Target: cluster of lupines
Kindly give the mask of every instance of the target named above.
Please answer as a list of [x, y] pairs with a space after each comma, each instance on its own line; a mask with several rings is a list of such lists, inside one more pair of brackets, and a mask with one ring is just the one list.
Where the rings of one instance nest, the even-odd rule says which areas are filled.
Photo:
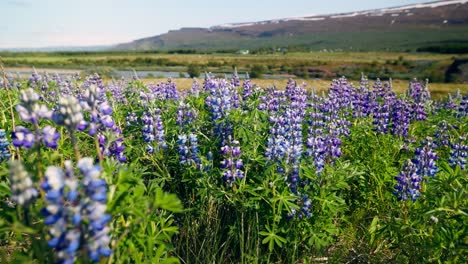
[[317, 175], [321, 175], [325, 164], [334, 164], [335, 160], [341, 156], [341, 147], [342, 143], [340, 137], [343, 133], [345, 126], [338, 126], [333, 117], [337, 113], [329, 107], [331, 106], [328, 99], [321, 98], [313, 96], [311, 100], [309, 119], [308, 137], [306, 143], [308, 156], [312, 157], [316, 172]]
[[228, 137], [228, 142], [225, 146], [221, 147], [221, 154], [225, 157], [221, 163], [221, 168], [223, 168], [222, 177], [226, 182], [228, 186], [231, 186], [236, 180], [244, 178], [244, 172], [241, 170], [243, 166], [243, 162], [240, 158], [241, 152], [242, 154], [239, 144], [238, 140], [231, 140], [231, 137]]
[[31, 88], [21, 91], [19, 98], [20, 102], [16, 107], [16, 109], [20, 117], [20, 119], [26, 123], [32, 124], [33, 131], [23, 126], [17, 126], [14, 132], [12, 132], [12, 142], [15, 147], [23, 147], [27, 149], [31, 148], [36, 142], [42, 142], [47, 147], [52, 148], [56, 148], [58, 144], [57, 142], [60, 137], [60, 135], [53, 126], [47, 126], [42, 129], [39, 126], [40, 119], [52, 119], [52, 112], [44, 105], [38, 103], [39, 99], [39, 95]]
[[463, 171], [465, 169], [467, 161], [466, 160], [468, 156], [468, 145], [466, 139], [467, 138], [463, 136], [459, 136], [457, 141], [451, 143], [452, 150], [450, 151], [449, 165], [453, 167], [459, 166]]
[[114, 81], [107, 85], [110, 92], [112, 95], [111, 100], [116, 103], [127, 104], [128, 102], [125, 95], [124, 90], [124, 86], [125, 88], [128, 84], [126, 80], [124, 79], [122, 79], [118, 81]]
[[448, 94], [447, 99], [441, 105], [442, 108], [448, 109], [454, 111], [458, 110], [458, 106], [456, 102], [454, 100], [451, 94]]
[[143, 131], [143, 138], [147, 145], [146, 151], [151, 154], [155, 152], [159, 152], [167, 147], [165, 140], [165, 136], [164, 127], [161, 116], [161, 110], [159, 109], [153, 110], [155, 111], [150, 110], [144, 113], [142, 118], [143, 126], [142, 133]]
[[34, 67], [33, 66], [33, 71], [28, 81], [28, 87], [34, 87], [32, 88], [38, 87], [38, 86], [42, 80], [42, 76], [38, 73]]
[[113, 110], [108, 101], [96, 85], [90, 85], [84, 92], [82, 96], [81, 104], [85, 110], [90, 111], [90, 120], [88, 123], [88, 133], [92, 136], [96, 136], [100, 147], [101, 155], [106, 156], [115, 157], [119, 162], [126, 162], [126, 157], [123, 152], [126, 148], [123, 144], [123, 138], [121, 135], [121, 130], [112, 117]]
[[434, 151], [435, 145], [432, 138], [428, 137], [426, 140], [421, 142], [422, 146], [415, 149], [415, 156], [412, 160], [408, 160], [405, 164], [401, 173], [395, 178], [397, 182], [394, 193], [397, 195], [398, 200], [406, 200], [409, 198], [414, 201], [420, 196], [421, 183], [424, 178], [428, 176], [433, 177], [437, 173], [438, 169], [436, 165], [437, 155]]
[[170, 99], [177, 100], [179, 97], [177, 90], [177, 87], [175, 83], [170, 77], [167, 82], [161, 82], [155, 85], [149, 85], [148, 88], [148, 92], [144, 91], [140, 91], [140, 96], [143, 101], [149, 103], [149, 102], [153, 102], [155, 100], [163, 100]]
[[109, 229], [106, 225], [111, 219], [110, 215], [104, 213], [107, 209], [106, 202], [107, 186], [105, 181], [99, 178], [101, 173], [100, 167], [93, 164], [92, 158], [84, 158], [79, 160], [77, 166], [82, 176], [81, 183], [74, 174], [74, 169], [71, 161], [65, 161], [65, 171], [57, 167], [51, 166], [47, 168], [45, 175], [45, 181], [41, 184], [41, 188], [46, 192], [45, 198], [47, 204], [42, 211], [45, 217], [45, 224], [49, 226], [49, 233], [51, 238], [48, 242], [50, 247], [54, 248], [57, 262], [60, 263], [74, 263], [77, 253], [81, 249], [85, 249], [89, 258], [93, 261], [99, 261], [101, 256], [109, 256], [111, 253], [109, 246], [110, 239], [109, 234]]
[[7, 160], [11, 157], [8, 147], [10, 144], [7, 139], [6, 137], [6, 133], [4, 129], [0, 129], [0, 162]]

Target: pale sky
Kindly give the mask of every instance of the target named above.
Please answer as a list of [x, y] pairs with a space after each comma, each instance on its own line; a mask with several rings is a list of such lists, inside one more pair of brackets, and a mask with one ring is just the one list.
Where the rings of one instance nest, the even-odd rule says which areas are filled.
[[140, 38], [158, 35], [174, 29], [178, 29], [182, 27], [208, 27], [226, 23], [247, 22], [299, 16], [329, 14], [387, 7], [426, 2], [425, 0], [362, 0], [358, 1], [346, 0], [286, 0], [281, 1], [273, 0], [239, 0], [227, 1], [205, 0], [192, 1], [174, 0], [164, 1], [156, 0], [0, 0], [0, 48], [28, 48], [58, 46], [79, 46], [108, 45], [131, 41]]

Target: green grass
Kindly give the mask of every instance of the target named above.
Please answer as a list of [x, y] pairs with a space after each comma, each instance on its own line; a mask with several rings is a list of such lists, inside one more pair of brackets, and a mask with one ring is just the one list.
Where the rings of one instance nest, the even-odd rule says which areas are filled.
[[261, 65], [265, 70], [264, 74], [286, 74], [298, 77], [309, 78], [317, 78], [329, 80], [341, 76], [348, 76], [354, 79], [359, 79], [362, 72], [372, 78], [390, 78], [408, 80], [415, 78], [422, 79], [429, 78], [431, 82], [446, 82], [446, 72], [456, 59], [467, 57], [467, 55], [458, 55], [406, 52], [386, 52], [382, 51], [364, 52], [349, 51], [333, 52], [318, 52], [320, 51], [243, 55], [220, 53], [194, 54], [173, 54], [157, 52], [106, 52], [69, 52], [39, 53], [35, 52], [15, 53], [4, 52], [0, 54], [0, 59], [7, 68], [33, 67], [55, 69], [86, 69], [104, 67], [108, 67], [118, 70], [144, 70], [163, 71], [186, 72], [190, 64], [196, 65], [203, 71], [218, 73], [232, 73], [235, 66], [241, 72], [249, 72], [257, 65]]

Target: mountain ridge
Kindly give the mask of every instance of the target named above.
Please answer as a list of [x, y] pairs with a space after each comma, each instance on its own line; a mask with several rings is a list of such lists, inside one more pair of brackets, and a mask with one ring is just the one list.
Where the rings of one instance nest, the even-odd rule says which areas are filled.
[[244, 49], [274, 47], [303, 46], [308, 47], [312, 50], [332, 49], [351, 50], [402, 50], [415, 48], [441, 42], [468, 42], [468, 0], [448, 0], [385, 8], [324, 15], [315, 15], [274, 19], [254, 22], [232, 23], [217, 25], [208, 28], [194, 27], [186, 27], [155, 36], [151, 36], [115, 46], [116, 50], [155, 50], [188, 49], [206, 50], [215, 49]]

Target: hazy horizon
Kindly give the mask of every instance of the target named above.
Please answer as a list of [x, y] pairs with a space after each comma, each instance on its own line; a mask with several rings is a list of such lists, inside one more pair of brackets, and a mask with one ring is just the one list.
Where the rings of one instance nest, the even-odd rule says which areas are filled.
[[325, 3], [322, 1], [290, 0], [287, 5], [279, 1], [254, 1], [239, 0], [231, 5], [221, 5], [215, 0], [203, 0], [185, 3], [180, 0], [176, 0], [168, 2], [144, 0], [109, 0], [93, 1], [89, 0], [73, 1], [47, 0], [8, 0], [0, 2], [0, 8], [5, 21], [10, 22], [0, 24], [0, 49], [11, 49], [57, 47], [76, 47], [105, 46], [132, 41], [136, 39], [153, 36], [184, 27], [208, 27], [221, 24], [257, 21], [290, 17], [331, 14], [389, 7], [426, 2], [432, 2], [421, 0], [378, 0], [348, 1], [330, 0]]

